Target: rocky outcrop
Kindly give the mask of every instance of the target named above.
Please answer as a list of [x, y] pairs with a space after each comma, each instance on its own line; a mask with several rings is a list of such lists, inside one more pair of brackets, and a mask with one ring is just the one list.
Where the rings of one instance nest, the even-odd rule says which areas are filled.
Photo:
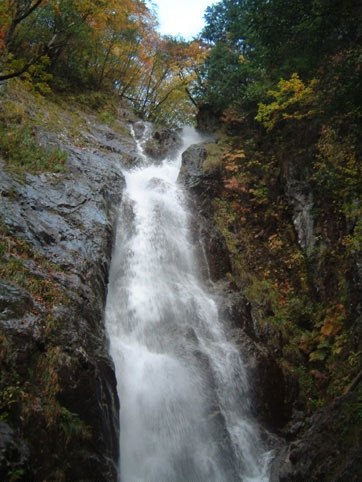
[[201, 144], [196, 144], [190, 146], [182, 155], [182, 163], [179, 175], [178, 180], [194, 197], [197, 196], [202, 205], [198, 204], [198, 208], [204, 208], [205, 203], [210, 204], [212, 198], [211, 195], [215, 189], [217, 184], [217, 180], [212, 174], [210, 175], [206, 174], [203, 168], [203, 165], [207, 157], [207, 150], [205, 146]]
[[42, 142], [57, 146], [68, 153], [68, 161], [65, 173], [17, 176], [1, 167], [0, 183], [1, 205], [0, 209], [2, 252], [1, 273], [5, 281], [0, 284], [0, 359], [2, 366], [2, 392], [1, 403], [6, 421], [0, 428], [0, 472], [2, 480], [79, 480], [112, 482], [117, 480], [118, 448], [118, 402], [113, 364], [109, 356], [103, 317], [109, 264], [111, 255], [115, 208], [121, 199], [124, 180], [120, 167], [127, 164], [133, 155], [131, 137], [96, 123], [86, 134], [86, 147], [79, 147], [53, 134], [42, 133]]
[[315, 245], [314, 220], [312, 212], [314, 205], [312, 192], [310, 186], [305, 182], [290, 180], [287, 185], [287, 193], [289, 201], [293, 207], [293, 223], [298, 236], [299, 245], [306, 254], [311, 254]]
[[186, 191], [189, 195], [189, 201], [193, 215], [191, 230], [196, 246], [199, 245], [200, 255], [199, 257], [202, 271], [205, 277], [215, 281], [224, 278], [231, 269], [231, 265], [225, 241], [223, 237], [212, 221], [212, 201], [216, 194], [219, 186], [219, 178], [216, 172], [206, 173], [202, 166], [207, 157], [207, 149], [203, 144], [191, 145], [182, 155], [182, 164], [178, 178], [178, 182], [183, 185]]
[[288, 161], [284, 161], [283, 172], [283, 183], [288, 201], [292, 208], [293, 214], [293, 224], [297, 234], [298, 242], [301, 248], [308, 256], [312, 254], [316, 243], [315, 228], [315, 220], [313, 214], [313, 210], [315, 207], [311, 185], [306, 180], [308, 177], [305, 172], [305, 165], [294, 162]]
[[[179, 133], [173, 129], [165, 128], [156, 128], [152, 130], [152, 134], [148, 138], [145, 143], [144, 148], [144, 152], [154, 160], [157, 161], [161, 161], [174, 153], [182, 146], [182, 141], [181, 137]], [[137, 126], [137, 133], [141, 132], [139, 126]]]
[[287, 482], [302, 482], [306, 480], [313, 482], [359, 482], [362, 471], [361, 453], [362, 445], [362, 439], [360, 415], [360, 393], [356, 392], [339, 397], [332, 403], [309, 418], [300, 422], [298, 427], [299, 431], [287, 448], [275, 462], [272, 481]]
[[229, 330], [233, 337], [234, 343], [239, 346], [249, 370], [254, 415], [267, 427], [274, 430], [280, 429], [286, 422], [290, 416], [291, 410], [291, 400], [287, 391], [291, 388], [296, 389], [292, 381], [287, 378], [268, 350], [259, 343], [255, 329], [250, 305], [238, 287], [231, 280], [232, 267], [227, 246], [224, 238], [215, 225], [212, 200], [218, 195], [220, 187], [220, 173], [216, 170], [205, 172], [204, 164], [207, 159], [208, 153], [206, 147], [202, 144], [192, 146], [182, 154], [182, 165], [178, 179], [188, 194], [193, 215], [192, 230], [196, 246], [199, 243], [201, 265], [205, 279], [212, 281], [211, 289], [218, 300], [219, 312], [224, 322], [229, 325]]
[[260, 421], [264, 427], [274, 432], [279, 432], [290, 419], [293, 406], [292, 402], [296, 397], [298, 388], [297, 381], [284, 372], [273, 356], [260, 342], [253, 340], [241, 331], [235, 339], [237, 345], [244, 356], [244, 363], [248, 369], [248, 373], [251, 381], [251, 394], [253, 402], [252, 408], [254, 417]]

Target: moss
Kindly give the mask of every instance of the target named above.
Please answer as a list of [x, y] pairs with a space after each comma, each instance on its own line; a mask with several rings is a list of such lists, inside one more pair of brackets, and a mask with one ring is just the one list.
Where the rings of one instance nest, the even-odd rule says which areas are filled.
[[220, 143], [206, 143], [205, 146], [207, 152], [207, 156], [203, 164], [203, 169], [205, 173], [210, 173], [218, 170], [221, 168], [223, 160], [223, 155], [225, 151], [225, 147]]
[[[23, 82], [14, 79], [8, 83], [6, 91], [0, 93], [0, 155], [6, 162], [6, 168], [19, 173], [62, 172], [66, 171], [68, 153], [61, 147], [67, 143], [82, 148], [94, 144], [95, 148], [99, 147], [92, 134], [92, 126], [98, 123], [108, 125], [117, 134], [124, 136], [130, 136], [129, 130], [125, 124], [122, 114], [120, 118], [120, 108], [123, 115], [128, 107], [119, 100], [108, 94], [89, 92], [76, 95], [50, 93], [45, 95], [26, 89]], [[49, 133], [53, 143], [60, 146], [40, 145], [38, 138], [38, 133]]]
[[[56, 97], [49, 95], [45, 97], [38, 93], [32, 92], [24, 88], [24, 83], [14, 79], [9, 84], [6, 93], [0, 94], [0, 127], [2, 131], [2, 137], [7, 136], [0, 144], [2, 155], [16, 168], [25, 171], [29, 168], [29, 172], [56, 171], [61, 171], [65, 169], [66, 153], [58, 148], [50, 148], [40, 145], [37, 139], [37, 133], [41, 131], [54, 133], [57, 137], [70, 138], [76, 143], [80, 141], [82, 131], [87, 129], [87, 124], [84, 116], [75, 108], [71, 108], [74, 101], [68, 98]], [[16, 142], [19, 142], [20, 150], [16, 152]]]
[[22, 480], [25, 473], [25, 469], [19, 468], [14, 470], [9, 474], [10, 480], [9, 478], [9, 482], [14, 482]]
[[300, 399], [310, 411], [320, 408], [325, 405], [325, 401], [320, 397], [314, 378], [306, 366], [300, 365], [298, 366], [293, 366], [292, 371], [297, 374], [299, 386]]
[[17, 100], [6, 99], [1, 103], [0, 116], [0, 153], [4, 158], [8, 168], [17, 171], [34, 173], [47, 171], [58, 172], [64, 171], [67, 158], [67, 153], [58, 148], [52, 148], [41, 146], [37, 138], [37, 127], [41, 124], [33, 120], [25, 106], [25, 99], [21, 101]]
[[101, 92], [88, 92], [86, 93], [78, 94], [72, 97], [73, 99], [84, 107], [86, 107], [94, 111], [98, 112], [103, 110], [104, 112], [105, 107], [109, 104], [111, 97], [105, 93]]
[[[52, 276], [55, 272], [60, 271], [60, 268], [50, 262], [35, 250], [24, 240], [19, 239], [12, 235], [5, 225], [0, 223], [0, 275], [1, 279], [25, 289], [39, 302], [45, 304], [67, 303], [67, 298], [62, 290], [56, 282], [52, 281]], [[36, 274], [31, 267], [35, 261], [37, 267]]]
[[82, 440], [88, 440], [91, 436], [91, 431], [89, 426], [85, 422], [80, 419], [79, 415], [73, 413], [64, 407], [60, 407], [60, 420], [59, 424], [62, 431], [64, 435], [65, 444], [67, 447], [69, 443], [75, 439]]
[[111, 126], [115, 124], [116, 120], [116, 118], [113, 114], [108, 112], [109, 111], [102, 111], [97, 117], [99, 121], [105, 124], [111, 125]]
[[[59, 380], [59, 372], [66, 357], [59, 346], [48, 346], [45, 352], [34, 353], [32, 359], [28, 361], [28, 369], [25, 375], [16, 372], [16, 363], [12, 364], [9, 360], [5, 361], [0, 378], [0, 410], [5, 420], [23, 430], [27, 435], [27, 439], [31, 442], [31, 446], [36, 448], [38, 440], [46, 434], [50, 444], [48, 448], [43, 447], [41, 451], [53, 450], [48, 454], [49, 471], [57, 470], [61, 481], [62, 465], [62, 459], [70, 445], [78, 444], [91, 437], [91, 430], [78, 414], [73, 413], [59, 402], [59, 397], [61, 393], [61, 388]], [[35, 448], [33, 455], [36, 464], [36, 449]], [[53, 476], [50, 480], [59, 480]]]

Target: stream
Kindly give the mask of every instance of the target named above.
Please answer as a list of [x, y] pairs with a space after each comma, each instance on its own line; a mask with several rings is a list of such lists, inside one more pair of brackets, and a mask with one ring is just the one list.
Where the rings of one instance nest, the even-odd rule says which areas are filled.
[[240, 353], [230, 340], [225, 326], [219, 318], [217, 306], [200, 275], [196, 248], [193, 244], [189, 227], [191, 217], [182, 187], [176, 183], [181, 163], [181, 154], [189, 145], [203, 141], [191, 127], [183, 130], [183, 146], [177, 154], [156, 164], [144, 154], [143, 146], [150, 130], [146, 128], [143, 137], [136, 141], [143, 166], [124, 172], [127, 187], [119, 210], [116, 237], [112, 260], [106, 310], [106, 323], [110, 345], [110, 351], [115, 365], [120, 403], [120, 482], [268, 482], [270, 454], [263, 447], [257, 425], [251, 418], [248, 379]]

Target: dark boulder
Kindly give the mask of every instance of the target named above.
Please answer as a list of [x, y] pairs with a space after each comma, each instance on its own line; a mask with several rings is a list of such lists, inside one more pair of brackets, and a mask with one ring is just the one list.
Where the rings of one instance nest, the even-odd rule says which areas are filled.
[[190, 146], [182, 155], [182, 164], [178, 178], [178, 182], [182, 184], [189, 191], [193, 194], [203, 194], [203, 196], [208, 195], [204, 191], [207, 186], [210, 177], [205, 172], [203, 169], [203, 164], [207, 157], [207, 148], [203, 145], [194, 144]]
[[177, 181], [185, 188], [186, 192], [190, 194], [190, 198], [194, 203], [197, 211], [210, 221], [213, 226], [216, 226], [213, 217], [213, 200], [217, 197], [220, 192], [221, 186], [221, 177], [219, 168], [208, 170], [205, 165], [209, 155], [208, 153], [207, 144], [193, 144], [182, 154], [182, 164]]
[[251, 312], [251, 305], [241, 290], [238, 289], [235, 283], [227, 281], [225, 279], [213, 285], [216, 287], [217, 293], [220, 292], [220, 296], [218, 296], [218, 302], [219, 316], [230, 326], [230, 330], [242, 330], [251, 340], [258, 341], [258, 338], [255, 332], [253, 319]]
[[152, 132], [151, 136], [147, 139], [144, 145], [144, 150], [145, 154], [149, 156], [156, 161], [161, 161], [166, 158], [173, 155], [177, 150], [181, 148], [182, 144], [182, 140], [181, 136], [179, 132], [173, 129], [165, 128], [158, 128]]

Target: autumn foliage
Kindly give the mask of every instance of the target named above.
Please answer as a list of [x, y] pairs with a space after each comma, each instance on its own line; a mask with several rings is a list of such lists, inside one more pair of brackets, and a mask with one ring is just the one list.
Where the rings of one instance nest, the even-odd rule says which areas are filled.
[[171, 124], [183, 123], [195, 113], [195, 107], [187, 92], [187, 86], [195, 77], [195, 67], [204, 59], [204, 51], [199, 42], [186, 42], [181, 39], [162, 37], [157, 31], [157, 21], [155, 13], [141, 0], [112, 0], [108, 1], [84, 0], [77, 2], [69, 0], [5, 0], [0, 7], [0, 81], [28, 74], [37, 84], [39, 76], [47, 77], [46, 82], [51, 89], [59, 91], [98, 91], [109, 92], [128, 100], [142, 117]]
[[[226, 240], [233, 259], [233, 275], [251, 301], [259, 335], [276, 355], [284, 369], [297, 378], [300, 385], [300, 397], [311, 410], [346, 392], [362, 371], [360, 299], [361, 287], [360, 263], [362, 248], [361, 166], [362, 78], [361, 60], [362, 12], [360, 4], [349, 0], [221, 0], [207, 8], [202, 38], [209, 48], [205, 62], [199, 70], [202, 74], [192, 92], [204, 111], [218, 114], [219, 128], [228, 146], [221, 159], [222, 190], [215, 202], [215, 217]], [[309, 243], [301, 237], [310, 234]]]

